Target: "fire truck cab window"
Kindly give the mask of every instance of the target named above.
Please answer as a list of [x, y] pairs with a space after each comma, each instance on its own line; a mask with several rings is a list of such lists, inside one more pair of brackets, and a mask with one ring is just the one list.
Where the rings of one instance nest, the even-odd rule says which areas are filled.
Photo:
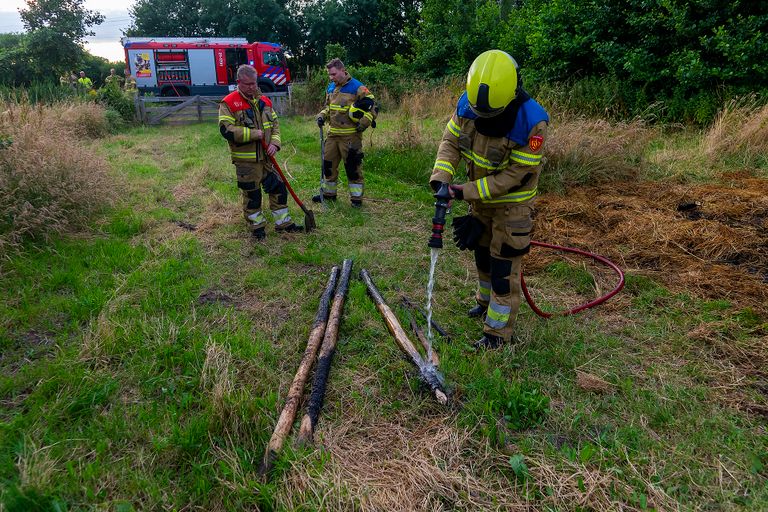
[[263, 52], [263, 64], [270, 66], [282, 66], [282, 61], [280, 52]]
[[237, 69], [241, 64], [247, 64], [247, 51], [244, 49], [228, 49], [225, 51], [227, 74], [228, 82], [231, 84], [235, 83], [236, 79]]

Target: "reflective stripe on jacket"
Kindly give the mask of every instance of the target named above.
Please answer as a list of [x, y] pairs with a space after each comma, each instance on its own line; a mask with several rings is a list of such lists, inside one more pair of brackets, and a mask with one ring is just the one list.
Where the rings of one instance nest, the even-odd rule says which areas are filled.
[[325, 105], [324, 109], [318, 114], [329, 122], [329, 135], [348, 135], [363, 131], [371, 125], [376, 114], [373, 108], [368, 111], [362, 112], [362, 116], [359, 120], [355, 120], [350, 117], [350, 109], [359, 110], [354, 103], [367, 98], [371, 103], [375, 100], [374, 96], [367, 87], [347, 73], [345, 83], [339, 86], [332, 82], [327, 86]]

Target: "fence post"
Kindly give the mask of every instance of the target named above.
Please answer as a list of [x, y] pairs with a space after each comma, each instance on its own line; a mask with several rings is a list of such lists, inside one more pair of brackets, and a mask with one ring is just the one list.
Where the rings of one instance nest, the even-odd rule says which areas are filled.
[[137, 92], [134, 96], [134, 116], [136, 121], [143, 123], [143, 120], [141, 115], [141, 111], [140, 98], [138, 93]]
[[202, 122], [202, 100], [200, 95], [197, 95], [196, 98], [197, 106], [198, 118], [198, 122]]

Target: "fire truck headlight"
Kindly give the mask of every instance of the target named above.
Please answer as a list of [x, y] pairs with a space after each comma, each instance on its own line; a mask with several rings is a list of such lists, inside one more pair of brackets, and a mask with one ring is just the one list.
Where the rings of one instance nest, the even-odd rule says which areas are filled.
[[252, 66], [254, 65], [254, 61], [252, 60], [249, 61], [251, 66]]

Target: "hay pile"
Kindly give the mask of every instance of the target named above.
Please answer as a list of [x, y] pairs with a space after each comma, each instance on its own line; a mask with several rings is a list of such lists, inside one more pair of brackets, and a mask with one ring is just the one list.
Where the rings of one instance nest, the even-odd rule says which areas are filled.
[[[562, 196], [546, 195], [538, 200], [534, 239], [559, 245], [578, 247], [608, 257], [627, 271], [652, 277], [673, 291], [685, 291], [707, 299], [727, 299], [738, 307], [750, 307], [763, 316], [768, 314], [768, 191], [768, 180], [734, 177], [726, 184], [686, 185], [627, 182], [594, 187], [581, 187]], [[536, 270], [552, 261], [557, 255], [535, 250], [526, 264], [526, 272], [535, 274]]]

